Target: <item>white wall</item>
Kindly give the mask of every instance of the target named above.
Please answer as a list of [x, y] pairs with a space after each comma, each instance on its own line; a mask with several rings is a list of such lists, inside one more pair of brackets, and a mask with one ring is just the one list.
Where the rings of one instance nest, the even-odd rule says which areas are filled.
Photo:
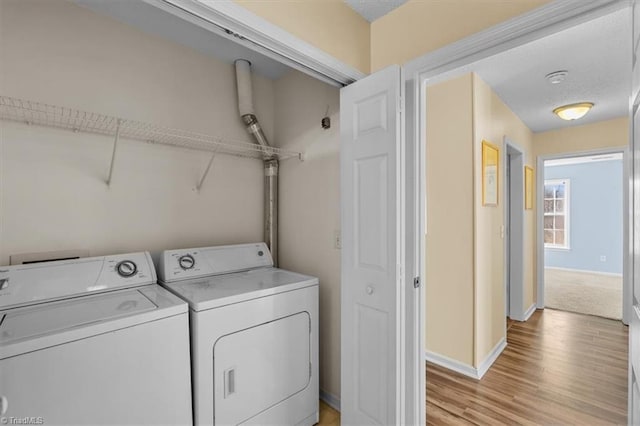
[[[263, 171], [260, 161], [219, 155], [200, 193], [192, 191], [207, 163], [209, 154], [124, 140], [118, 152], [111, 188], [105, 185], [113, 141], [109, 138], [0, 121], [0, 264], [8, 264], [10, 254], [82, 248], [89, 249], [91, 255], [120, 252], [259, 241], [263, 239], [262, 224]], [[249, 141], [248, 136], [238, 116], [233, 67], [187, 48], [152, 36], [62, 0], [1, 0], [0, 5], [0, 94], [61, 105], [173, 127]], [[268, 136], [274, 136], [274, 82], [254, 76], [256, 110]]]
[[[294, 159], [281, 162], [280, 189], [280, 266], [319, 277], [320, 285], [320, 389], [336, 397], [340, 396], [340, 300], [341, 252], [334, 247], [334, 232], [340, 230], [339, 91], [302, 73], [292, 71], [276, 82], [276, 136], [274, 140], [276, 145], [305, 152], [305, 162]], [[326, 131], [321, 128], [321, 120], [327, 111], [328, 106], [332, 127]]]

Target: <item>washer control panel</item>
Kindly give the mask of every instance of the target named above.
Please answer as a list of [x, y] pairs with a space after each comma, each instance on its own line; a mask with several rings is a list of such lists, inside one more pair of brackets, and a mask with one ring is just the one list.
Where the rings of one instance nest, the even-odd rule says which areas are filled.
[[156, 283], [155, 271], [151, 257], [148, 252], [126, 254], [48, 262], [0, 267], [0, 309], [26, 305], [73, 296], [140, 286]]
[[263, 243], [252, 243], [239, 245], [210, 247], [165, 251], [161, 254], [158, 270], [158, 276], [159, 280], [166, 283], [188, 279], [247, 270], [255, 268], [274, 266], [268, 247]]

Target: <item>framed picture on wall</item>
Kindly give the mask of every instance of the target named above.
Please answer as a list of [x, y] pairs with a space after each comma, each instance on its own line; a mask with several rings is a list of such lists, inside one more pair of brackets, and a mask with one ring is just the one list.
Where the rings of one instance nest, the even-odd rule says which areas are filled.
[[534, 180], [534, 172], [533, 167], [525, 166], [524, 172], [525, 194], [525, 209], [533, 209]]
[[482, 145], [482, 206], [497, 206], [498, 204], [499, 167], [499, 148], [495, 145], [483, 140]]

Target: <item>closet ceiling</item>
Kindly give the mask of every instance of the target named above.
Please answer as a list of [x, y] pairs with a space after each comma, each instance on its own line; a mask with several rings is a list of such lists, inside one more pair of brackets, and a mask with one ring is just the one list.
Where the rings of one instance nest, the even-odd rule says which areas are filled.
[[109, 16], [121, 22], [135, 27], [147, 33], [167, 39], [228, 63], [233, 63], [235, 59], [241, 58], [249, 60], [252, 64], [252, 71], [267, 78], [278, 79], [290, 69], [285, 65], [221, 36], [215, 34], [182, 19], [141, 1], [127, 0], [73, 0], [77, 4], [87, 8], [97, 13]]

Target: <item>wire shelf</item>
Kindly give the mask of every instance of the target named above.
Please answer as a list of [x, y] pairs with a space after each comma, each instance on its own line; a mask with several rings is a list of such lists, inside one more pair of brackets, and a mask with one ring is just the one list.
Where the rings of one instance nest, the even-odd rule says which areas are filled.
[[115, 137], [119, 130], [119, 138], [210, 152], [218, 154], [226, 154], [240, 157], [262, 159], [266, 156], [274, 156], [282, 160], [291, 158], [303, 159], [301, 153], [274, 147], [264, 147], [250, 142], [213, 137], [209, 135], [171, 128], [84, 111], [5, 96], [0, 96], [0, 119], [79, 132], [83, 132]]

